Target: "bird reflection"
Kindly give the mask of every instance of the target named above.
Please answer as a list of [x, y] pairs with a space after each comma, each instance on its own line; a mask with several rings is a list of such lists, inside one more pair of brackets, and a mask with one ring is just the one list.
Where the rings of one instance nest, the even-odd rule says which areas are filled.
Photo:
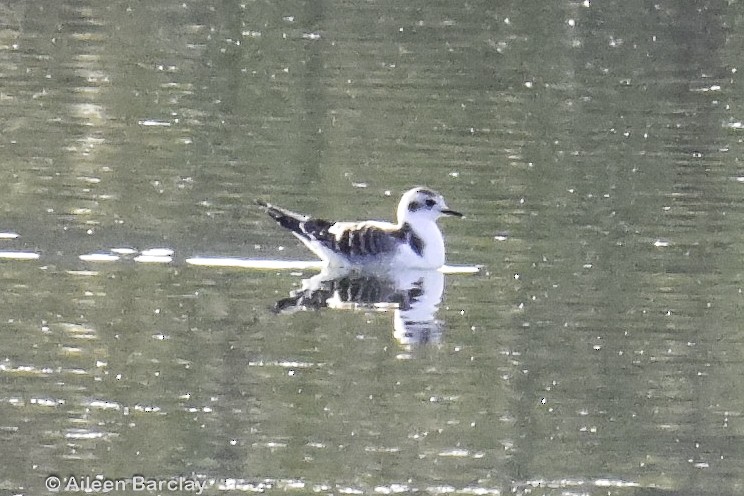
[[404, 270], [381, 272], [362, 272], [354, 270], [326, 268], [318, 274], [302, 281], [302, 287], [291, 292], [289, 297], [281, 299], [274, 304], [273, 309], [276, 313], [290, 313], [300, 310], [318, 310], [322, 308], [357, 310], [393, 311], [393, 335], [400, 344], [408, 347], [428, 343], [436, 343], [441, 342], [443, 323], [435, 318], [441, 300], [444, 286], [444, 275], [438, 270]]

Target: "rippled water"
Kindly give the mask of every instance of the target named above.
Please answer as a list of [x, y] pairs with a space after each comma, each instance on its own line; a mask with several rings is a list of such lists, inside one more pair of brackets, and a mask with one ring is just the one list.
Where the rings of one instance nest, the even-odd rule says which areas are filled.
[[[181, 476], [207, 484], [207, 493], [652, 495], [657, 494], [739, 494], [744, 483], [741, 299], [744, 99], [740, 90], [743, 8], [738, 2], [359, 2], [19, 2], [0, 4], [0, 148], [3, 176], [0, 199], [1, 334], [0, 375], [1, 493], [44, 494], [47, 476], [125, 480], [131, 492], [134, 475], [162, 481]], [[255, 197], [328, 218], [391, 218], [400, 194], [417, 183], [438, 189], [466, 219], [442, 219], [450, 264], [482, 269], [387, 280], [341, 277], [308, 282], [317, 272], [306, 249], [253, 206]]]

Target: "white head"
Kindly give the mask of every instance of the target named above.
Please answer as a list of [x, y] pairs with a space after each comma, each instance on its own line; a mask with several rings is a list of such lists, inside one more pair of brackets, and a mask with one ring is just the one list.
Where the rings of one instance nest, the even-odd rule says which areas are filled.
[[416, 187], [406, 192], [402, 197], [399, 204], [397, 212], [397, 219], [399, 224], [410, 223], [414, 223], [418, 221], [427, 220], [433, 222], [443, 215], [448, 215], [462, 217], [461, 213], [449, 209], [442, 196], [436, 192], [424, 187]]

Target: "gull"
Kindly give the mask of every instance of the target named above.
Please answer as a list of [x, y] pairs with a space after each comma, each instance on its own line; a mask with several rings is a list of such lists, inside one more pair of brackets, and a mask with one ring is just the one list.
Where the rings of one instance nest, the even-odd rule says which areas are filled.
[[462, 214], [448, 208], [441, 194], [424, 187], [416, 187], [403, 194], [397, 209], [397, 224], [375, 221], [333, 222], [300, 214], [257, 200], [258, 204], [280, 225], [288, 229], [298, 238], [329, 267], [362, 267], [379, 266], [395, 268], [437, 269], [445, 264], [445, 249], [443, 236], [436, 222], [443, 215], [462, 217]]

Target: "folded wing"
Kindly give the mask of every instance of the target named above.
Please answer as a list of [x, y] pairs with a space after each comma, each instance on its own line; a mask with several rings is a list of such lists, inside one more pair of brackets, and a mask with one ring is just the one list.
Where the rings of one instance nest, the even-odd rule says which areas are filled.
[[349, 257], [382, 256], [393, 253], [405, 238], [402, 232], [395, 226], [391, 224], [367, 222], [355, 223], [340, 222], [334, 224], [328, 231], [334, 237], [328, 240], [328, 247], [336, 252], [341, 253]]
[[413, 232], [409, 224], [405, 224], [401, 227], [389, 223], [372, 221], [358, 222], [332, 222], [307, 216], [260, 201], [257, 201], [276, 222], [292, 232], [312, 250], [322, 258], [327, 259], [340, 256], [350, 259], [369, 257], [381, 257], [394, 254], [401, 244], [406, 244], [420, 257], [423, 251], [423, 242]]

